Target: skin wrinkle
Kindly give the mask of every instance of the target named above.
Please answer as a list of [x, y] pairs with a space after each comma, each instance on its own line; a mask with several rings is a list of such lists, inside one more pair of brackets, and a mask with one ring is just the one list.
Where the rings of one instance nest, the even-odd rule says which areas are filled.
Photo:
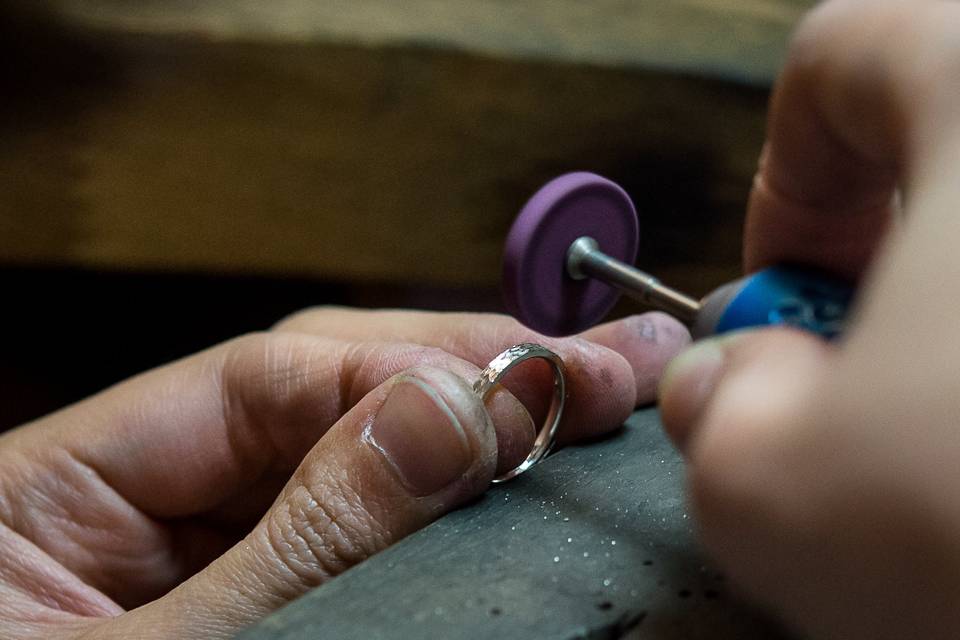
[[[276, 531], [268, 536], [271, 547], [288, 570], [297, 577], [304, 589], [312, 588], [334, 577], [384, 546], [384, 536], [373, 536], [374, 528], [369, 526], [379, 521], [363, 508], [363, 501], [356, 493], [351, 501], [340, 491], [327, 488], [322, 497], [306, 484], [301, 484], [284, 499], [284, 514], [290, 522], [280, 523], [274, 521], [268, 531]], [[363, 544], [366, 539], [373, 537], [368, 545]], [[289, 549], [292, 553], [284, 553], [282, 547]]]
[[349, 372], [351, 373], [338, 375], [338, 404], [340, 415], [345, 415], [355, 404], [354, 397], [360, 395], [357, 391], [358, 384], [357, 380], [361, 377], [361, 372], [374, 351], [369, 343], [353, 343], [347, 347], [337, 360], [340, 364], [337, 372]]
[[[280, 469], [290, 471], [299, 463], [302, 451], [288, 452], [274, 439], [275, 415], [270, 422], [263, 422], [259, 416], [275, 414], [274, 407], [297, 408], [300, 397], [312, 391], [311, 384], [293, 385], [292, 379], [302, 379], [308, 383], [315, 379], [318, 370], [310, 364], [317, 359], [331, 361], [339, 387], [345, 382], [343, 372], [350, 369], [340, 364], [344, 347], [343, 343], [323, 341], [312, 337], [298, 335], [293, 338], [276, 334], [257, 335], [258, 356], [251, 360], [250, 352], [254, 351], [247, 343], [240, 343], [223, 368], [224, 404], [227, 408], [225, 420], [229, 425], [246, 425], [244, 429], [228, 426], [227, 432], [236, 442], [234, 449], [237, 453], [257, 450], [256, 458], [265, 459], [259, 447], [267, 446]], [[315, 422], [325, 430], [347, 409], [342, 390], [335, 399], [328, 400], [326, 393]], [[292, 357], [306, 341], [310, 343], [304, 357]], [[245, 447], [241, 445], [240, 435], [253, 436], [254, 442]], [[263, 382], [251, 385], [249, 376], [251, 368], [255, 371], [254, 378]], [[289, 372], [300, 372], [300, 363], [310, 372], [290, 376]], [[282, 349], [290, 357], [282, 358], [271, 354]], [[321, 353], [321, 347], [327, 351], [322, 358], [313, 356]], [[257, 392], [257, 388], [268, 390], [265, 396]], [[317, 438], [323, 433], [318, 429]]]
[[[117, 522], [132, 523], [138, 526], [147, 525], [155, 536], [165, 533], [153, 521], [140, 512], [108, 485], [94, 466], [81, 459], [76, 453], [62, 447], [45, 453], [39, 461], [24, 457], [24, 467], [31, 469], [58, 469], [56, 486], [50, 491], [46, 479], [35, 477], [23, 479], [23, 486], [30, 487], [36, 502], [32, 505], [25, 502], [22, 495], [18, 501], [20, 514], [11, 528], [59, 560], [69, 559], [68, 565], [73, 570], [94, 565], [93, 559], [106, 551], [114, 557], [122, 557], [125, 535], [116, 531]], [[91, 495], [97, 496], [98, 509], [86, 512], [84, 518], [78, 518], [73, 507], [90, 507], [86, 498]], [[67, 535], [51, 539], [47, 533], [51, 529]], [[94, 586], [103, 587], [104, 576], [97, 576]], [[104, 537], [104, 543], [94, 548], [90, 545]], [[85, 577], [89, 580], [95, 576], [84, 570]], [[102, 518], [109, 519], [101, 524], [96, 521]], [[53, 500], [52, 495], [67, 496]], [[65, 549], [64, 542], [72, 543]], [[139, 554], [130, 557], [140, 558]]]
[[[87, 477], [91, 485], [95, 485], [95, 491], [98, 496], [108, 495], [109, 499], [102, 502], [118, 502], [123, 507], [127, 507], [134, 516], [139, 516], [145, 524], [156, 525], [155, 521], [126, 500], [110, 485], [104, 479], [102, 475], [94, 465], [80, 458], [76, 453], [69, 450], [63, 449], [70, 463], [76, 466], [81, 474]], [[108, 537], [108, 545], [115, 549], [115, 545], [124, 542], [124, 536], [111, 531], [113, 527], [97, 530]], [[76, 494], [82, 500], [89, 496], [91, 492], [88, 487], [78, 487]], [[156, 533], [160, 533], [161, 528], [157, 527]]]
[[[378, 535], [378, 530], [382, 528], [381, 522], [367, 508], [364, 499], [358, 491], [353, 489], [351, 483], [345, 478], [335, 479], [329, 472], [324, 474], [326, 481], [312, 484], [304, 483], [302, 486], [310, 498], [313, 509], [306, 509], [303, 513], [309, 525], [317, 510], [324, 510], [330, 519], [330, 525], [336, 528], [332, 539], [334, 543], [330, 546], [334, 556], [342, 561], [345, 566], [340, 572], [364, 558], [372, 555], [385, 546], [385, 540], [391, 539], [389, 535]], [[349, 474], [350, 470], [344, 469], [341, 474]], [[322, 535], [320, 539], [327, 539], [329, 544], [329, 539]], [[323, 495], [318, 495], [316, 486]]]
[[[13, 458], [12, 462], [0, 471], [0, 523], [6, 524], [12, 529], [17, 530], [16, 522], [17, 512], [15, 505], [20, 500], [19, 491], [15, 492], [7, 485], [14, 485], [18, 487], [29, 486], [16, 469], [30, 468], [30, 464], [25, 454], [16, 447], [8, 445], [0, 449], [7, 458]], [[4, 444], [1, 438], [0, 444]]]
[[[35, 576], [29, 572], [29, 567], [24, 561], [30, 557], [29, 552], [31, 547], [37, 551], [38, 555], [43, 553], [32, 542], [14, 530], [0, 525], [0, 548], [10, 547], [21, 548], [21, 553], [12, 557], [9, 563], [0, 564], [0, 578], [3, 586], [44, 605], [45, 607], [56, 610], [62, 610], [59, 603], [50, 599], [48, 590], [36, 580], [32, 580]], [[3, 537], [11, 538], [12, 542], [8, 544], [3, 543]]]
[[[249, 566], [245, 563], [231, 562], [227, 567], [222, 559], [213, 566], [215, 571], [226, 574], [226, 578], [217, 581], [224, 593], [221, 597], [237, 605], [243, 610], [259, 611], [270, 610], [280, 606], [300, 594], [287, 587], [288, 583], [279, 573], [287, 568], [272, 561], [271, 557], [264, 554], [252, 553], [252, 536], [257, 535], [261, 541], [265, 535], [265, 530], [258, 529], [250, 534], [239, 544], [245, 547], [246, 556], [259, 566]], [[270, 540], [263, 540], [268, 545], [272, 544]], [[225, 596], [232, 593], [230, 599]]]
[[276, 518], [282, 517], [279, 512], [265, 530], [264, 536], [271, 552], [277, 561], [278, 569], [288, 576], [287, 580], [280, 579], [289, 585], [289, 594], [295, 596], [321, 584], [336, 574], [328, 570], [316, 549], [304, 539], [293, 523], [294, 519], [291, 504], [287, 503], [282, 508], [286, 511], [282, 515], [290, 524], [277, 522]]
[[[45, 607], [44, 611], [73, 616], [81, 615], [80, 611], [86, 610], [83, 615], [107, 615], [120, 613], [119, 607], [113, 610], [108, 609], [106, 604], [114, 604], [105, 596], [77, 580], [66, 585], [62, 583], [63, 573], [73, 579], [74, 575], [27, 538], [0, 524], [0, 550], [9, 546], [20, 551], [8, 557], [8, 562], [0, 564], [0, 577], [4, 585], [22, 594], [26, 598]], [[88, 589], [101, 599], [100, 604], [84, 598], [84, 592]], [[77, 605], [80, 610], [71, 610], [63, 600], [65, 598]], [[55, 583], [57, 588], [51, 589], [47, 583]], [[4, 543], [4, 536], [8, 539], [9, 543]]]
[[[375, 487], [369, 487], [363, 490], [364, 480], [364, 474], [354, 470], [354, 477], [353, 482], [341, 481], [337, 483], [339, 493], [343, 498], [345, 504], [351, 507], [346, 513], [354, 516], [357, 522], [368, 524], [363, 529], [364, 537], [369, 543], [367, 551], [371, 555], [389, 546], [391, 540], [397, 540], [396, 531], [390, 530], [386, 525], [391, 514], [385, 503], [393, 497]], [[395, 485], [391, 482], [387, 486], [395, 489]], [[417, 502], [425, 499], [413, 499]], [[408, 498], [404, 492], [404, 499]]]
[[[83, 536], [83, 540], [73, 537], [74, 546], [69, 553], [81, 553], [88, 556], [83, 562], [69, 562], [73, 571], [80, 567], [90, 567], [95, 565], [94, 560], [106, 554], [115, 566], [113, 570], [125, 573], [147, 571], [154, 575], [160, 575], [164, 567], [177, 567], [176, 556], [170, 552], [172, 536], [168, 528], [139, 510], [105, 481], [95, 465], [83, 459], [73, 451], [61, 449], [67, 460], [50, 466], [62, 470], [67, 463], [90, 481], [88, 486], [75, 485], [74, 495], [80, 498], [78, 506], [89, 504], [87, 497], [93, 494], [106, 511], [101, 514], [116, 521], [97, 526], [87, 519], [81, 520], [69, 510], [62, 509], [62, 500], [54, 501], [45, 496], [49, 506], [45, 513], [62, 524], [56, 530], [66, 532], [78, 526], [91, 534]], [[88, 568], [80, 574], [94, 586], [101, 590], [111, 582], [111, 575], [97, 575], [96, 581]], [[136, 538], [135, 549], [129, 545], [130, 532], [124, 533], [117, 529], [117, 521], [123, 523], [123, 529], [132, 528]], [[141, 545], [147, 538], [142, 534], [146, 529], [154, 539], [151, 543], [152, 552], [147, 554]], [[184, 571], [179, 568], [169, 568], [171, 581], [174, 574], [180, 574]], [[102, 545], [90, 547], [99, 538], [103, 539]], [[72, 474], [61, 474], [60, 478], [74, 478]], [[68, 552], [61, 550], [58, 556]]]
[[[220, 372], [217, 387], [220, 391], [221, 421], [230, 449], [237, 462], [237, 467], [245, 470], [257, 478], [261, 477], [268, 466], [260, 461], [276, 460], [278, 449], [274, 441], [270, 436], [270, 429], [252, 417], [258, 412], [249, 410], [246, 394], [247, 384], [245, 362], [251, 339], [263, 342], [261, 354], [264, 363], [269, 362], [269, 356], [265, 353], [270, 341], [266, 336], [244, 337], [234, 343], [233, 348], [228, 350], [219, 365]], [[264, 449], [272, 452], [266, 456], [261, 454]]]

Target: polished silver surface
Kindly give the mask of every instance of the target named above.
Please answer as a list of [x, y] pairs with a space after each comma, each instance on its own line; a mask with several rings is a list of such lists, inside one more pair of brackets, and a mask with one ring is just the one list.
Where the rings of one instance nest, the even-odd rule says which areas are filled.
[[567, 272], [573, 279], [580, 280], [591, 277], [617, 288], [641, 302], [668, 313], [688, 324], [693, 323], [701, 309], [701, 304], [695, 299], [662, 284], [654, 277], [603, 253], [594, 239], [589, 237], [581, 237], [572, 243], [567, 256]]
[[554, 444], [566, 399], [566, 378], [563, 360], [555, 353], [538, 344], [525, 343], [511, 347], [500, 354], [483, 370], [472, 389], [485, 401], [500, 382], [512, 368], [529, 359], [543, 359], [550, 364], [554, 374], [553, 395], [551, 405], [544, 423], [535, 440], [533, 448], [525, 460], [518, 466], [493, 480], [494, 484], [506, 482], [524, 473], [549, 454]]

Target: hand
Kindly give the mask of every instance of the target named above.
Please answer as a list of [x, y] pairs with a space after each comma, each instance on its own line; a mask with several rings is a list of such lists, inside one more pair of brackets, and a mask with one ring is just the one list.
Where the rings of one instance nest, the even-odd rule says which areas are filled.
[[[929, 0], [831, 1], [817, 8], [799, 30], [772, 102], [767, 143], [749, 206], [745, 240], [746, 267], [751, 270], [779, 262], [801, 262], [861, 278], [862, 286], [855, 319], [841, 343], [829, 345], [787, 329], [763, 330], [705, 342], [679, 358], [666, 375], [661, 394], [665, 424], [689, 460], [689, 489], [706, 547], [746, 591], [816, 638], [960, 638], [960, 363], [960, 341], [956, 340], [960, 265], [960, 3]], [[906, 194], [905, 217], [898, 216], [897, 186]]]
[[598, 327], [578, 338], [548, 340], [501, 316], [322, 309], [292, 316], [269, 334], [246, 336], [128, 381], [83, 402], [0, 437], [0, 637], [9, 639], [224, 638], [484, 491], [497, 471], [509, 470], [525, 458], [536, 432], [521, 400], [539, 420], [553, 378], [546, 369], [522, 364], [485, 407], [469, 386], [489, 360], [511, 344], [535, 340], [559, 352], [568, 365], [570, 396], [561, 430], [563, 441], [596, 435], [620, 426], [637, 404], [650, 403], [663, 364], [689, 339], [684, 328], [662, 314], [650, 314]]

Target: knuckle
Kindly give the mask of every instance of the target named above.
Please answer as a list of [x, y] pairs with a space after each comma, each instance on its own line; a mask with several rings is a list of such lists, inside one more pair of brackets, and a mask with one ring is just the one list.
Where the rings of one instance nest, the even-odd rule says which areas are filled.
[[[365, 343], [353, 346], [353, 353], [347, 358], [356, 360], [355, 365], [347, 367], [357, 372], [356, 379], [384, 381], [398, 374], [411, 372], [422, 367], [435, 367], [449, 369], [457, 373], [463, 373], [463, 363], [459, 359], [440, 348], [413, 344], [395, 344], [385, 348], [381, 344]], [[357, 393], [351, 389], [344, 389], [345, 397], [356, 399]]]
[[[251, 438], [253, 443], [243, 449], [257, 450], [266, 447], [279, 451], [285, 447], [277, 436], [276, 424], [302, 425], [307, 415], [313, 425], [330, 425], [342, 414], [339, 399], [330, 394], [316, 394], [317, 380], [339, 377], [337, 354], [343, 346], [332, 342], [322, 342], [294, 335], [262, 332], [245, 335], [227, 343], [213, 375], [218, 376], [222, 420], [232, 432]], [[237, 442], [248, 441], [241, 437]], [[260, 454], [250, 454], [253, 459]], [[295, 458], [297, 453], [288, 451]]]
[[226, 351], [223, 361], [223, 369], [225, 374], [236, 374], [253, 370], [261, 370], [266, 361], [263, 356], [269, 351], [271, 345], [272, 337], [269, 333], [261, 332], [254, 332], [237, 337], [225, 344]]
[[341, 345], [328, 341], [319, 342], [293, 335], [263, 332], [250, 334], [235, 339], [228, 344], [221, 366], [221, 387], [225, 397], [234, 397], [244, 400], [258, 400], [272, 403], [281, 402], [296, 396], [302, 389], [303, 385], [325, 371], [326, 363], [333, 363]]

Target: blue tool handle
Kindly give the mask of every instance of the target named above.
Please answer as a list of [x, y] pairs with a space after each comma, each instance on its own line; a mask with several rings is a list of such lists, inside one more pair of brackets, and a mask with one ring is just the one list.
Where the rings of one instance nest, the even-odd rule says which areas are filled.
[[854, 293], [853, 288], [847, 283], [820, 273], [789, 266], [780, 266], [766, 269], [724, 286], [706, 297], [702, 303], [702, 309], [692, 329], [695, 337], [724, 333], [750, 327], [773, 325], [787, 325], [809, 331], [831, 340], [842, 333]]

